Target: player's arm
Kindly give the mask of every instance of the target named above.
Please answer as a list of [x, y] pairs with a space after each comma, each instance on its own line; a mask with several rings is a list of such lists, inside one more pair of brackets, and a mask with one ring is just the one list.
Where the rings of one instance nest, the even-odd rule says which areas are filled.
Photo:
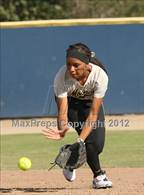
[[68, 130], [69, 129], [68, 126], [68, 121], [67, 117], [68, 109], [67, 97], [64, 97], [60, 98], [56, 98], [57, 106], [58, 110], [57, 123], [58, 127], [57, 129], [51, 128], [50, 128], [43, 130], [43, 134], [46, 138], [51, 139], [58, 140], [62, 139], [65, 135], [65, 134]]
[[103, 98], [98, 98], [94, 97], [93, 100], [91, 109], [86, 121], [85, 120], [85, 125], [84, 125], [81, 133], [79, 137], [80, 137], [80, 139], [84, 140], [85, 142], [85, 140], [92, 130], [94, 125], [96, 125], [96, 123], [98, 115], [101, 105], [103, 101]]
[[63, 131], [67, 131], [68, 129], [68, 102], [67, 97], [63, 97], [61, 98], [56, 98], [57, 105], [58, 111], [57, 121], [58, 129]]
[[68, 122], [67, 115], [68, 110], [67, 93], [67, 89], [65, 87], [65, 79], [64, 81], [65, 75], [65, 67], [62, 67], [55, 77], [54, 82], [54, 93], [56, 97], [57, 109], [58, 109], [57, 124], [57, 128], [52, 128], [54, 127], [48, 128], [45, 130], [43, 130], [43, 133], [47, 138], [52, 139], [58, 140], [64, 137], [66, 132], [68, 129], [68, 125], [67, 120]]
[[84, 140], [85, 140], [92, 130], [93, 129], [93, 125], [96, 125], [98, 115], [101, 105], [103, 101], [104, 96], [108, 86], [108, 77], [106, 73], [101, 69], [100, 68], [97, 80], [97, 87], [94, 93], [93, 101], [92, 104], [91, 109], [84, 126], [80, 135], [80, 138]]

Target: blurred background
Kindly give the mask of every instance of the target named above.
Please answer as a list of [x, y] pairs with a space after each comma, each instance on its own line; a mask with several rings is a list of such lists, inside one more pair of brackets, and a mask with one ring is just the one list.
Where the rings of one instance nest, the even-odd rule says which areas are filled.
[[71, 0], [73, 1], [67, 0], [35, 0], [37, 1], [29, 0], [0, 0], [0, 15], [1, 21], [15, 21], [32, 20], [36, 20], [59, 19], [82, 18], [108, 18], [113, 17], [111, 18], [118, 17], [137, 17], [144, 16], [144, 1], [142, 0], [100, 0], [102, 1], [96, 0]]

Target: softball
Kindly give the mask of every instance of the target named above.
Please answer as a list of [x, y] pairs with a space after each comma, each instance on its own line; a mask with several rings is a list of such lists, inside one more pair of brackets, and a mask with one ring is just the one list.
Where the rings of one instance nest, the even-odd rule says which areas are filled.
[[25, 171], [30, 169], [32, 165], [32, 163], [30, 159], [26, 157], [21, 157], [18, 162], [18, 166], [21, 170]]

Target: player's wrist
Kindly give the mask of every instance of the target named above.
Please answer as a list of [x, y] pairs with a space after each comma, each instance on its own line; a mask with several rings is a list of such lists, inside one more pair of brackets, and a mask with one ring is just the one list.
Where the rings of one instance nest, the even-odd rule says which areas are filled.
[[63, 131], [66, 132], [69, 130], [69, 127], [65, 127]]
[[84, 140], [82, 138], [78, 137], [77, 140], [77, 142], [83, 142], [84, 144]]

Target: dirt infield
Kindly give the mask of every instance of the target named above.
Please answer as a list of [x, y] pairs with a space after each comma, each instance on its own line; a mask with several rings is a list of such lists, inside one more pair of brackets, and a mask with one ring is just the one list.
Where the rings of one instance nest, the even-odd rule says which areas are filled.
[[60, 169], [54, 169], [49, 172], [46, 170], [42, 170], [36, 171], [32, 170], [24, 172], [19, 170], [17, 171], [2, 171], [1, 174], [2, 177], [0, 194], [13, 195], [19, 195], [23, 194], [34, 195], [74, 195], [72, 194], [79, 195], [90, 195], [94, 194], [103, 195], [144, 195], [144, 168], [112, 168], [106, 169], [108, 177], [113, 181], [113, 188], [107, 189], [92, 189], [91, 183], [92, 181], [92, 175], [89, 169], [85, 168], [81, 169], [77, 170], [77, 179], [73, 182], [69, 182], [65, 180], [62, 174]]

